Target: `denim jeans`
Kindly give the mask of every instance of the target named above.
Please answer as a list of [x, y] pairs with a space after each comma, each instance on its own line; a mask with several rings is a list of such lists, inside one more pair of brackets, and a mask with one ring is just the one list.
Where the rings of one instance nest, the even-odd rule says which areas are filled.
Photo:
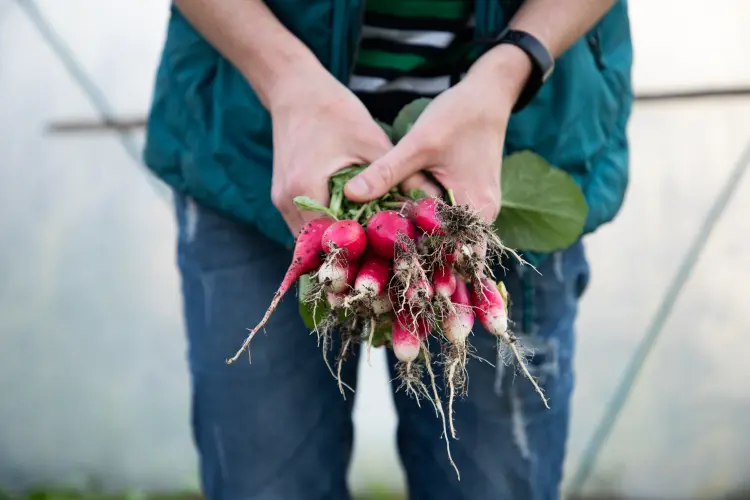
[[[192, 426], [199, 457], [202, 488], [207, 500], [348, 500], [346, 477], [353, 444], [352, 397], [344, 399], [322, 359], [316, 338], [309, 335], [298, 314], [297, 301], [293, 292], [284, 300], [267, 325], [267, 335], [257, 335], [252, 345], [252, 365], [245, 358], [229, 367], [224, 360], [239, 348], [248, 331], [262, 316], [291, 259], [291, 254], [255, 231], [177, 195], [178, 248], [192, 387]], [[588, 267], [581, 242], [541, 263], [540, 276], [526, 270], [525, 278], [533, 280], [523, 293], [519, 270], [512, 266], [503, 278], [512, 299], [511, 316], [515, 333], [536, 352], [529, 365], [549, 398], [551, 409], [546, 409], [528, 381], [508, 367], [469, 360], [469, 395], [454, 406], [458, 440], [451, 441], [452, 455], [462, 475], [459, 482], [447, 459], [441, 424], [430, 404], [418, 406], [401, 391], [393, 395], [398, 416], [397, 444], [412, 500], [557, 499], [568, 432], [569, 406], [573, 383], [574, 324], [578, 300], [588, 282]], [[479, 357], [496, 362], [496, 339], [478, 327], [470, 339]], [[356, 386], [358, 356], [344, 363], [343, 378], [352, 388]], [[534, 300], [530, 319], [521, 320], [524, 302]], [[396, 359], [389, 353], [390, 370]]]

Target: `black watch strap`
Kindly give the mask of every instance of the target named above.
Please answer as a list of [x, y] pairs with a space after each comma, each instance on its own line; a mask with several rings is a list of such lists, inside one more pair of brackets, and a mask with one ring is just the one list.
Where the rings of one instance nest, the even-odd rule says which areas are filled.
[[523, 31], [506, 28], [497, 38], [493, 45], [508, 44], [514, 45], [520, 48], [530, 57], [532, 64], [532, 71], [525, 85], [513, 110], [515, 112], [519, 111], [527, 106], [530, 101], [534, 98], [542, 86], [552, 73], [554, 69], [554, 60], [551, 54], [541, 42], [531, 34]]
[[[512, 111], [517, 112], [525, 108], [536, 95], [542, 86], [552, 73], [555, 65], [553, 57], [543, 44], [534, 36], [526, 32], [512, 29], [508, 27], [492, 40], [480, 41], [476, 43], [484, 46], [480, 55], [501, 44], [509, 44], [514, 45], [524, 51], [532, 61], [532, 71]], [[457, 83], [460, 79], [460, 75], [468, 68], [466, 64], [459, 72], [455, 72], [451, 77], [451, 85]]]

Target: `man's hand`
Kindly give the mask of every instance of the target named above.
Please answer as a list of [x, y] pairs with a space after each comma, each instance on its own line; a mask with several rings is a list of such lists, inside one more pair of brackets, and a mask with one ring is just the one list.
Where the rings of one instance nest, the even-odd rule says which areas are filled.
[[317, 215], [310, 213], [300, 212], [293, 203], [293, 198], [304, 194], [325, 205], [329, 202], [328, 180], [337, 170], [353, 164], [374, 162], [393, 147], [387, 136], [356, 96], [327, 72], [314, 69], [286, 82], [285, 86], [274, 89], [269, 107], [273, 123], [274, 160], [271, 198], [295, 236], [305, 221]]
[[429, 171], [445, 188], [453, 191], [458, 203], [469, 204], [478, 209], [486, 220], [493, 221], [499, 212], [501, 200], [500, 179], [503, 147], [507, 123], [513, 106], [530, 70], [530, 63], [524, 53], [512, 46], [500, 46], [487, 54], [475, 64], [465, 78], [457, 85], [438, 96], [425, 110], [409, 132], [392, 150], [347, 184], [345, 194], [354, 201], [365, 201], [379, 197], [395, 185], [423, 170]]
[[300, 213], [293, 204], [293, 197], [305, 194], [321, 203], [328, 203], [328, 177], [337, 170], [355, 163], [370, 163], [385, 154], [392, 146], [386, 135], [357, 98], [330, 74], [310, 50], [281, 23], [261, 0], [175, 0], [175, 4], [194, 26], [226, 57], [240, 70], [272, 117], [274, 152], [272, 199], [295, 236], [306, 218], [315, 217], [309, 213]]

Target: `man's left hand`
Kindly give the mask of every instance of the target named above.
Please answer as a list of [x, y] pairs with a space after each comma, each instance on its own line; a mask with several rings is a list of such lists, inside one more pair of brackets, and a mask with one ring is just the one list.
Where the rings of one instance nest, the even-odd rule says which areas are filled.
[[494, 220], [500, 210], [501, 200], [500, 178], [506, 129], [511, 110], [526, 80], [530, 66], [527, 56], [517, 48], [509, 46], [498, 46], [479, 59], [461, 82], [436, 97], [426, 108], [406, 136], [393, 148], [347, 184], [345, 193], [352, 201], [363, 202], [380, 197], [394, 186], [420, 175], [421, 170], [430, 172], [443, 187], [453, 191], [457, 203], [470, 205], [479, 211], [488, 222]]

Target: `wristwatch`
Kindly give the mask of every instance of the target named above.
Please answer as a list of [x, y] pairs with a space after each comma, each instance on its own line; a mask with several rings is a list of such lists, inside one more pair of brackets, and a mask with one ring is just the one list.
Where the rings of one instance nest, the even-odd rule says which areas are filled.
[[[514, 45], [524, 51], [531, 59], [532, 71], [513, 109], [514, 114], [526, 107], [535, 96], [554, 70], [555, 65], [554, 58], [544, 45], [534, 36], [526, 32], [506, 27], [495, 39], [474, 42], [474, 44], [484, 45], [483, 49], [477, 58], [498, 45], [505, 44]], [[463, 72], [457, 74], [451, 75], [451, 85], [456, 84]]]

